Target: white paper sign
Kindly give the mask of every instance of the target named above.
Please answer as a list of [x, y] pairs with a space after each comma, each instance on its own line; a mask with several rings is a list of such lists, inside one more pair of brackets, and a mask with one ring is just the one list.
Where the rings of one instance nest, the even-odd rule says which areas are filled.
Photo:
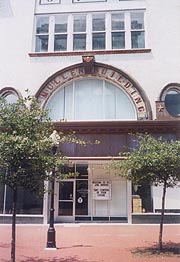
[[111, 181], [106, 181], [102, 180], [104, 181], [94, 181], [92, 182], [93, 188], [93, 199], [96, 200], [110, 200], [111, 198]]
[[41, 5], [46, 4], [59, 4], [60, 2], [60, 0], [40, 0], [40, 3]]

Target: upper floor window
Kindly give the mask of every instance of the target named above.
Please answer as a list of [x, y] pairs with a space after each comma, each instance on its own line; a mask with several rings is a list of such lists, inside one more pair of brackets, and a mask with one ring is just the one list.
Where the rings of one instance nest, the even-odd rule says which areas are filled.
[[145, 36], [144, 15], [144, 11], [130, 11], [118, 12], [116, 11], [108, 13], [100, 12], [92, 13], [66, 14], [38, 15], [36, 16], [35, 37], [35, 52], [56, 52], [66, 51], [101, 50], [124, 49], [132, 49], [145, 48]]

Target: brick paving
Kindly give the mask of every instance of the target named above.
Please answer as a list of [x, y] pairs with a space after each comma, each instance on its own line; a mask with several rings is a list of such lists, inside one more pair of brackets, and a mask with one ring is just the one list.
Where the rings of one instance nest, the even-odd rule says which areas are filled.
[[[180, 262], [180, 255], [175, 257], [163, 257], [162, 256], [150, 257], [134, 256], [131, 251], [137, 248], [149, 247], [157, 243], [159, 229], [159, 225], [141, 225], [107, 224], [56, 224], [56, 240], [57, 250], [47, 250], [46, 248], [47, 225], [17, 225], [16, 262]], [[11, 225], [0, 225], [0, 262], [10, 262], [10, 251], [11, 229]], [[180, 225], [165, 225], [163, 238], [164, 242], [180, 243]]]

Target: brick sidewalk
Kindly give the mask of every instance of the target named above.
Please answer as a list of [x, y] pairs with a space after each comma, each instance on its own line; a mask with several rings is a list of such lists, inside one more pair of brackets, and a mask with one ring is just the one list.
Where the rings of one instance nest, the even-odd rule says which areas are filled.
[[[163, 257], [159, 256], [155, 257], [136, 257], [130, 252], [136, 248], [148, 247], [156, 244], [158, 238], [159, 226], [157, 225], [133, 225], [111, 224], [55, 224], [56, 232], [56, 236], [57, 250], [45, 250], [46, 242], [47, 226], [43, 225], [17, 225], [17, 232], [16, 262], [163, 262], [180, 262], [180, 257]], [[0, 225], [0, 262], [10, 262], [10, 251], [11, 229], [11, 225]], [[176, 243], [180, 243], [180, 225], [164, 225], [164, 242], [170, 241]]]

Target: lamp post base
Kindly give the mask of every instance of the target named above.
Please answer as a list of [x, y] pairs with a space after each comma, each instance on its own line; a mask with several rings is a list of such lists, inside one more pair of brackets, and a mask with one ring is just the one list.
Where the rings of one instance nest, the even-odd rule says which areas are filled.
[[56, 235], [55, 228], [54, 227], [50, 227], [48, 230], [47, 235], [47, 241], [46, 248], [49, 248], [47, 249], [51, 248], [56, 249], [56, 248], [55, 233]]

